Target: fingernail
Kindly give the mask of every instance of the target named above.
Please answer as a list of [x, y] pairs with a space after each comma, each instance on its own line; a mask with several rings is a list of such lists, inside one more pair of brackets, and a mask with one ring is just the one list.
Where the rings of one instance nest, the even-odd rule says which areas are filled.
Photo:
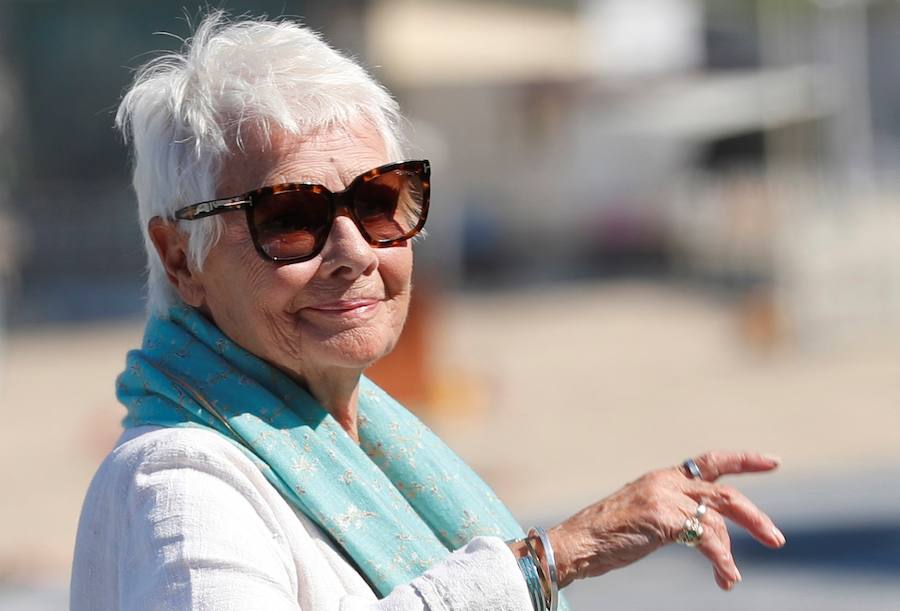
[[736, 567], [735, 569], [735, 574], [736, 578], [735, 581], [737, 582], [741, 582], [742, 580], [742, 576], [740, 572]]
[[778, 542], [780, 546], [784, 546], [786, 542], [786, 539], [784, 535], [777, 527], [773, 527], [772, 532], [774, 536]]
[[766, 461], [772, 462], [776, 464], [780, 464], [782, 461], [781, 457], [771, 454], [764, 454], [763, 457]]

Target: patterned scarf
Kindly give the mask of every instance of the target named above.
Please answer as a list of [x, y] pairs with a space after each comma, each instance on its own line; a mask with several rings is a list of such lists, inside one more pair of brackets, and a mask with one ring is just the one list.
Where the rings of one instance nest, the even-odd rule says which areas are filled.
[[126, 370], [117, 379], [117, 397], [129, 410], [123, 425], [196, 426], [216, 430], [242, 449], [282, 495], [326, 532], [355, 563], [377, 592], [383, 595], [418, 576], [475, 536], [490, 535], [508, 539], [524, 536], [520, 526], [490, 488], [428, 428], [370, 380], [361, 379], [358, 402], [359, 446], [312, 396], [281, 372], [234, 343], [193, 308], [175, 307], [167, 319], [153, 317], [148, 321], [142, 348], [128, 353]]

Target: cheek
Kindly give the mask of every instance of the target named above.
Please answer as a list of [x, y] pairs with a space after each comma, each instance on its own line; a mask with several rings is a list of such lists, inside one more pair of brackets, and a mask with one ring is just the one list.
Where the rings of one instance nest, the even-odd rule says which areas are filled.
[[[382, 258], [379, 265], [387, 296], [389, 296], [390, 316], [390, 325], [398, 336], [405, 322], [408, 312], [411, 296], [412, 283], [411, 279], [413, 266], [412, 251], [408, 245], [398, 252], [387, 252]], [[394, 249], [385, 249], [389, 251]]]
[[218, 264], [214, 272], [216, 280], [216, 294], [228, 303], [220, 304], [225, 307], [234, 306], [241, 304], [241, 308], [264, 306], [264, 301], [271, 297], [271, 291], [267, 289], [272, 282], [271, 270], [266, 270], [265, 262], [260, 260], [251, 249], [243, 248], [232, 248], [228, 255], [218, 260]]
[[314, 275], [314, 267], [310, 265], [296, 264], [278, 266], [262, 259], [254, 252], [255, 260], [243, 262], [246, 266], [246, 278], [244, 290], [251, 300], [255, 308], [267, 316], [279, 318], [286, 317], [291, 318], [291, 314], [295, 309], [294, 302], [303, 295]]
[[251, 245], [250, 251], [237, 253], [228, 262], [229, 268], [220, 265], [215, 271], [217, 286], [209, 301], [209, 307], [214, 320], [221, 330], [247, 350], [271, 362], [295, 361], [301, 358], [301, 330], [289, 312], [293, 301], [309, 281], [310, 271], [301, 265], [277, 266], [260, 258]]
[[405, 295], [407, 299], [411, 290], [411, 280], [413, 264], [412, 250], [408, 244], [403, 247], [397, 247], [384, 249], [379, 252], [379, 270], [388, 296], [401, 297]]
[[307, 283], [309, 274], [296, 266], [278, 266], [261, 258], [255, 250], [247, 235], [232, 235], [228, 231], [209, 255], [204, 270], [210, 280], [207, 288], [208, 306], [217, 319], [221, 316], [227, 316], [233, 325], [243, 327], [262, 318], [269, 319], [282, 314], [297, 292], [296, 287]]

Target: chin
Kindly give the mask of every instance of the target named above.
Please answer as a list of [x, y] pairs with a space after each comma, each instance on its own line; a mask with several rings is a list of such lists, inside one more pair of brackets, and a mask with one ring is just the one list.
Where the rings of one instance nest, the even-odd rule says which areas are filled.
[[317, 353], [314, 357], [321, 362], [344, 368], [364, 369], [391, 352], [396, 343], [397, 339], [392, 333], [390, 338], [382, 331], [365, 327], [350, 330], [337, 334], [321, 342], [318, 347]]

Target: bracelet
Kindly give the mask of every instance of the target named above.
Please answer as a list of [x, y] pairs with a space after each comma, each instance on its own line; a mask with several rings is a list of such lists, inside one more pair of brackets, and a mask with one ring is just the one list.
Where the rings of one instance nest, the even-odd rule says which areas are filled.
[[543, 557], [538, 557], [539, 563], [549, 582], [549, 600], [546, 605], [549, 611], [557, 611], [559, 602], [559, 589], [558, 574], [554, 554], [549, 537], [544, 529], [540, 527], [533, 527], [528, 532], [528, 539], [537, 538], [540, 542], [543, 553]]
[[529, 555], [533, 561], [539, 578], [543, 594], [544, 606], [545, 611], [550, 609], [551, 600], [550, 581], [537, 553], [534, 542], [539, 540], [535, 537], [526, 536], [523, 540]]
[[531, 600], [533, 611], [546, 611], [542, 591], [542, 587], [540, 583], [535, 563], [530, 555], [518, 558], [517, 562], [526, 582]]

